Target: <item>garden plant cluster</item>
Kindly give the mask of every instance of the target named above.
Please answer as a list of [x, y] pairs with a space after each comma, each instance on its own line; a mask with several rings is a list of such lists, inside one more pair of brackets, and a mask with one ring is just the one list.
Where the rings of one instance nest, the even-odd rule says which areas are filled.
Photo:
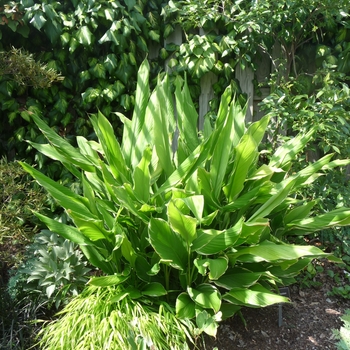
[[[279, 293], [279, 288], [296, 283], [307, 283], [314, 259], [327, 259], [349, 269], [350, 192], [348, 188], [350, 91], [348, 86], [350, 69], [350, 26], [347, 1], [277, 1], [227, 1], [96, 0], [46, 1], [0, 1], [0, 152], [2, 159], [0, 166], [0, 310], [13, 310], [11, 317], [0, 313], [2, 346], [6, 349], [144, 349], [193, 349], [202, 335], [216, 336], [220, 322], [241, 313], [242, 308], [259, 308], [290, 301]], [[246, 123], [246, 97], [235, 78], [236, 67], [256, 69], [261, 54], [270, 56], [272, 72], [263, 84], [271, 90], [259, 107], [266, 113], [260, 120]], [[201, 80], [209, 72], [219, 79], [213, 87], [215, 96], [199, 130], [198, 100]], [[183, 43], [177, 46], [167, 40], [179, 26], [183, 32]], [[349, 299], [347, 286], [339, 285], [331, 293]], [[348, 338], [347, 325], [337, 333], [343, 347]], [[281, 56], [271, 54], [277, 45]]]

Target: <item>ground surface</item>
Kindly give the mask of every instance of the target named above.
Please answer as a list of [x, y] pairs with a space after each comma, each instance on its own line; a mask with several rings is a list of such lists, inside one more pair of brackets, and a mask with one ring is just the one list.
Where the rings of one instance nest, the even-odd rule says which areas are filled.
[[[244, 309], [242, 312], [247, 324], [246, 328], [238, 316], [220, 325], [216, 341], [208, 339], [201, 349], [211, 350], [216, 347], [220, 350], [246, 349], [253, 350], [307, 350], [336, 349], [335, 343], [337, 342], [332, 335], [332, 329], [339, 329], [343, 322], [339, 318], [350, 306], [350, 301], [328, 296], [327, 292], [331, 290], [334, 285], [334, 279], [329, 277], [327, 273], [328, 267], [335, 271], [336, 267], [327, 265], [322, 273], [317, 276], [315, 280], [321, 284], [318, 288], [301, 289], [298, 285], [290, 286], [291, 298], [291, 304], [282, 306], [283, 325], [279, 327], [278, 316], [278, 305], [262, 309]], [[343, 272], [338, 267], [338, 275]]]

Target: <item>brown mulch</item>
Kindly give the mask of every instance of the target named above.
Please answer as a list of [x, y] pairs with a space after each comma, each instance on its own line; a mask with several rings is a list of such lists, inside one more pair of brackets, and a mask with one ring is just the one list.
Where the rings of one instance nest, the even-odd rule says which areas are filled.
[[[220, 325], [216, 339], [206, 337], [205, 345], [201, 345], [203, 350], [211, 350], [215, 348], [222, 350], [247, 349], [252, 350], [319, 350], [323, 349], [336, 350], [336, 341], [332, 334], [332, 329], [338, 329], [343, 325], [339, 317], [344, 314], [346, 309], [350, 309], [350, 300], [326, 295], [332, 289], [335, 284], [334, 280], [327, 275], [327, 269], [331, 269], [340, 275], [345, 273], [338, 267], [327, 262], [324, 271], [315, 278], [315, 282], [320, 282], [320, 287], [316, 288], [300, 289], [298, 285], [290, 286], [291, 303], [282, 305], [282, 315], [283, 319], [282, 326], [279, 326], [279, 306], [272, 306], [261, 309], [243, 309], [242, 314], [246, 321], [247, 326], [245, 327], [240, 317], [236, 316]], [[344, 283], [349, 280], [344, 278]]]

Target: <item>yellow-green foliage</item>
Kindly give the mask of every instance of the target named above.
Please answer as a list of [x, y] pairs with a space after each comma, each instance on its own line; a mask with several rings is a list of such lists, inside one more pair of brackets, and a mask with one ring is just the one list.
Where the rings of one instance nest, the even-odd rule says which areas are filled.
[[32, 86], [35, 88], [49, 88], [53, 82], [65, 79], [53, 69], [42, 63], [35, 60], [32, 54], [13, 47], [9, 52], [0, 52], [0, 77], [4, 75], [9, 75], [16, 82], [21, 85]]

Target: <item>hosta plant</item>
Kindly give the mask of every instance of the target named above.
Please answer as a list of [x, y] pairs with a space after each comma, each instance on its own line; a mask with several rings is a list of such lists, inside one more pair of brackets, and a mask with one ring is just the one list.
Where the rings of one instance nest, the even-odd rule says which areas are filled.
[[[74, 223], [75, 227], [63, 224], [40, 214], [36, 214], [51, 230], [78, 244], [92, 265], [100, 269], [105, 275], [92, 278], [89, 283], [102, 288], [118, 286], [118, 293], [113, 293], [112, 302], [136, 301], [156, 311], [164, 301], [174, 309], [179, 319], [194, 320], [198, 330], [215, 336], [218, 322], [238, 312], [242, 306], [261, 307], [289, 300], [278, 294], [278, 287], [293, 282], [293, 278], [314, 258], [329, 256], [316, 247], [287, 244], [285, 238], [290, 235], [301, 235], [335, 225], [348, 225], [350, 221], [350, 209], [343, 208], [317, 216], [312, 216], [313, 202], [306, 202], [294, 195], [300, 187], [307, 186], [327, 169], [348, 164], [349, 161], [333, 160], [330, 154], [295, 173], [288, 172], [293, 160], [312, 137], [316, 127], [306, 134], [297, 136], [278, 148], [267, 164], [260, 162], [260, 144], [269, 121], [266, 117], [246, 127], [244, 120], [244, 111], [233, 98], [229, 87], [222, 96], [219, 110], [214, 126], [209, 119], [204, 122], [204, 130], [197, 130], [198, 116], [191, 99], [187, 84], [179, 78], [175, 81], [175, 96], [172, 95], [168, 77], [161, 78], [151, 94], [148, 83], [149, 65], [145, 60], [139, 70], [135, 106], [132, 121], [119, 114], [124, 126], [122, 141], [118, 141], [107, 118], [100, 113], [90, 118], [99, 141], [92, 141], [78, 135], [76, 148], [59, 136], [35, 114], [31, 116], [48, 140], [48, 144], [30, 144], [46, 155], [59, 161], [83, 183], [83, 195], [78, 195], [47, 177], [28, 164], [22, 163], [23, 167], [64, 207]], [[62, 333], [62, 337], [69, 337], [69, 333]]]

